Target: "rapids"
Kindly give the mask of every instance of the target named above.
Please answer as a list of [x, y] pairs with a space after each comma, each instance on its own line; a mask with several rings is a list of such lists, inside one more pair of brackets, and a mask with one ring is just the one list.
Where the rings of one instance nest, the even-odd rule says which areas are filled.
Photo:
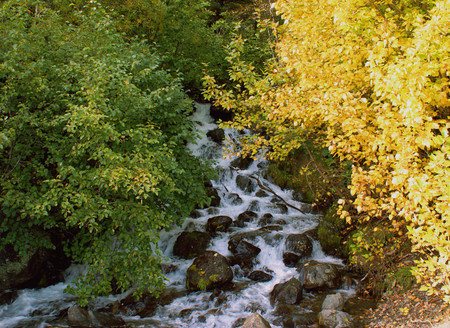
[[[268, 163], [263, 159], [256, 160], [245, 170], [231, 168], [230, 163], [235, 158], [223, 158], [223, 145], [219, 145], [208, 138], [205, 133], [218, 127], [209, 114], [210, 105], [197, 103], [197, 109], [191, 118], [203, 135], [196, 144], [187, 145], [194, 154], [214, 161], [219, 177], [213, 184], [222, 200], [218, 208], [206, 208], [197, 212], [200, 216], [196, 218], [187, 217], [182, 227], [175, 227], [171, 231], [162, 233], [159, 247], [169, 264], [177, 269], [167, 274], [168, 288], [179, 292], [181, 296], [176, 298], [169, 304], [157, 308], [155, 315], [150, 318], [130, 317], [123, 316], [128, 325], [138, 327], [233, 327], [236, 321], [258, 311], [274, 327], [281, 327], [268, 296], [276, 284], [283, 282], [298, 274], [295, 268], [287, 267], [283, 262], [284, 240], [288, 234], [310, 231], [317, 227], [320, 215], [302, 212], [287, 206], [287, 212], [279, 210], [272, 202], [274, 195], [269, 193], [264, 197], [256, 196], [257, 189], [251, 192], [243, 192], [236, 183], [236, 175], [257, 176], [260, 181], [288, 203], [307, 212], [308, 206], [297, 199], [290, 190], [283, 190], [264, 178], [263, 172]], [[194, 230], [203, 231], [208, 218], [219, 215], [225, 215], [234, 219], [250, 207], [259, 217], [242, 227], [232, 227], [229, 232], [221, 232], [212, 240], [208, 249], [216, 251], [226, 257], [231, 255], [227, 245], [230, 237], [233, 233], [259, 229], [257, 222], [265, 213], [272, 213], [274, 220], [281, 219], [285, 221], [281, 230], [271, 232], [273, 238], [258, 237], [251, 243], [262, 250], [254, 261], [253, 270], [262, 270], [273, 275], [273, 279], [266, 282], [255, 282], [248, 279], [241, 268], [236, 265], [232, 267], [234, 274], [233, 283], [235, 287], [225, 291], [185, 292], [186, 272], [193, 260], [186, 260], [174, 257], [172, 251], [177, 236], [184, 230]], [[28, 289], [19, 291], [19, 295], [12, 304], [0, 306], [0, 327], [43, 327], [52, 326], [60, 312], [74, 304], [74, 298], [62, 292], [69, 282], [83, 267], [71, 266], [65, 274], [67, 282], [37, 290]], [[318, 241], [313, 240], [313, 254], [306, 259], [343, 265], [342, 261], [324, 254]], [[123, 294], [99, 299], [94, 307], [99, 308], [127, 296]], [[233, 130], [224, 130], [228, 141], [238, 138], [238, 132]], [[240, 196], [242, 203], [235, 205], [229, 195], [234, 193]], [[349, 297], [355, 292], [351, 287], [339, 290]], [[304, 293], [306, 299], [314, 299], [313, 293]]]

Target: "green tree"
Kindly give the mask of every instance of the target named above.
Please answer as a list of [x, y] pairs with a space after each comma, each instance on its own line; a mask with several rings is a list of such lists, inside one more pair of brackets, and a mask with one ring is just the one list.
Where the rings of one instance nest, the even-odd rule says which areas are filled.
[[[99, 0], [103, 5], [114, 11], [114, 16], [120, 31], [125, 32], [128, 37], [140, 36], [145, 38], [156, 47], [161, 56], [162, 64], [174, 73], [181, 74], [184, 86], [198, 95], [201, 88], [202, 71], [206, 63], [213, 68], [216, 74], [223, 74], [222, 67], [225, 63], [224, 59], [225, 55], [222, 45], [222, 35], [215, 33], [216, 28], [214, 25], [213, 12], [208, 9], [210, 5], [208, 0], [195, 1], [175, 0], [170, 1], [162, 0]], [[59, 8], [66, 6], [65, 1], [60, 1]], [[88, 1], [82, 0], [82, 4]]]
[[69, 23], [42, 0], [11, 0], [3, 3], [0, 9], [0, 190], [0, 248], [12, 243], [17, 251], [24, 252], [31, 247], [54, 247], [49, 239], [30, 239], [32, 231], [66, 233], [72, 237], [65, 245], [66, 252], [77, 262], [89, 264], [89, 270], [75, 282], [80, 304], [85, 304], [91, 295], [110, 293], [113, 280], [121, 291], [136, 285], [137, 291], [161, 289], [164, 281], [159, 268], [161, 255], [157, 248], [160, 231], [182, 221], [196, 204], [208, 201], [202, 182], [210, 178], [211, 168], [186, 150], [185, 143], [197, 137], [187, 116], [193, 105], [182, 89], [181, 82], [161, 67], [161, 59], [146, 42], [135, 39], [127, 41], [118, 33], [110, 16], [95, 1], [73, 13], [77, 24]]

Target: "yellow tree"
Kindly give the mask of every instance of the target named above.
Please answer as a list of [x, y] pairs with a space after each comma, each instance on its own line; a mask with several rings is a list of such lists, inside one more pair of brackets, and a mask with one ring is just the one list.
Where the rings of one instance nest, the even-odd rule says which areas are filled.
[[[265, 134], [255, 137], [246, 149], [254, 152], [254, 147], [265, 145], [271, 148], [273, 157], [282, 156], [300, 146], [306, 135], [311, 135], [311, 131], [339, 160], [349, 160], [353, 164], [350, 190], [353, 197], [341, 200], [340, 215], [349, 223], [358, 224], [363, 231], [355, 240], [354, 255], [364, 250], [369, 261], [398, 253], [408, 237], [415, 250], [424, 254], [415, 271], [417, 277], [429, 291], [436, 291], [438, 287], [450, 296], [450, 231], [449, 227], [450, 167], [449, 143], [450, 7], [450, 0], [431, 1], [331, 0], [280, 0], [275, 4], [285, 23], [278, 28], [279, 40], [277, 47], [279, 62], [271, 64], [263, 77], [258, 76], [249, 65], [239, 60], [239, 46], [232, 49], [230, 58], [234, 64], [230, 76], [234, 82], [235, 92], [216, 85], [211, 77], [206, 77], [206, 93], [238, 114], [233, 126], [264, 127]], [[387, 239], [362, 238], [381, 230]], [[373, 229], [369, 233], [363, 226]]]

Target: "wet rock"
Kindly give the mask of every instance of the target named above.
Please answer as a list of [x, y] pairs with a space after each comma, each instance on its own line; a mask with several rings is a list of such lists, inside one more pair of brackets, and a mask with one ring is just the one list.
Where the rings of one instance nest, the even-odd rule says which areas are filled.
[[239, 214], [237, 218], [234, 222], [233, 224], [238, 227], [244, 227], [246, 223], [253, 221], [258, 216], [255, 212], [251, 211], [246, 211], [244, 212]]
[[271, 211], [271, 212], [279, 214], [287, 214], [288, 212], [288, 207], [284, 204], [278, 203], [280, 204], [271, 204], [267, 206]]
[[284, 230], [282, 229], [284, 228], [279, 225], [269, 225], [259, 228], [259, 230], [266, 231], [279, 231]]
[[249, 304], [245, 306], [244, 311], [246, 312], [250, 312], [263, 314], [266, 312], [264, 306], [257, 302], [250, 302]]
[[307, 231], [303, 234], [307, 235], [310, 238], [314, 240], [318, 240], [319, 236], [318, 238], [318, 230], [319, 229], [315, 228], [314, 229]]
[[73, 306], [68, 309], [67, 317], [68, 323], [70, 327], [125, 327], [125, 323], [123, 319], [114, 315], [91, 310], [87, 310], [78, 306]]
[[197, 231], [190, 231], [192, 232], [183, 231], [178, 237], [174, 245], [173, 252], [174, 255], [185, 259], [191, 259], [205, 252], [209, 244], [211, 238], [209, 234], [205, 232]]
[[220, 128], [216, 128], [216, 129], [208, 131], [206, 135], [213, 141], [218, 144], [221, 144], [225, 139], [225, 134], [224, 130]]
[[230, 292], [234, 294], [237, 294], [242, 291], [248, 288], [251, 283], [252, 282], [246, 281], [242, 281], [240, 282], [231, 282], [227, 283], [221, 288], [223, 291]]
[[8, 244], [4, 249], [0, 251], [0, 292], [10, 289], [17, 288], [40, 288], [55, 284], [64, 280], [62, 271], [70, 265], [70, 262], [63, 252], [63, 248], [56, 239], [45, 233], [35, 231], [30, 234], [30, 239], [47, 239], [52, 241], [55, 245], [60, 246], [54, 251], [41, 248], [30, 248], [25, 254], [21, 255], [14, 250], [13, 246]]
[[231, 327], [231, 328], [235, 328], [242, 327], [242, 326], [244, 323], [246, 319], [247, 318], [241, 317], [243, 318], [238, 318], [238, 319], [234, 321]]
[[301, 270], [300, 276], [302, 277], [303, 287], [308, 290], [334, 289], [340, 286], [341, 280], [340, 273], [336, 265], [329, 263], [320, 263], [316, 261], [312, 260], [305, 264]]
[[215, 298], [214, 305], [216, 307], [218, 307], [222, 305], [226, 302], [228, 301], [228, 297], [225, 293], [221, 293]]
[[0, 294], [0, 306], [3, 305], [5, 305], [12, 304], [18, 296], [18, 292], [16, 291], [6, 291], [1, 293]]
[[232, 241], [236, 243], [241, 240], [254, 241], [259, 237], [269, 233], [265, 231], [256, 230], [252, 230], [250, 231], [244, 231], [233, 233], [230, 237], [230, 241]]
[[182, 318], [187, 318], [196, 310], [194, 309], [184, 309], [179, 312], [178, 316]]
[[301, 203], [300, 205], [300, 209], [301, 209], [303, 213], [313, 213], [314, 211], [313, 205], [308, 203]]
[[228, 248], [233, 255], [230, 259], [230, 265], [238, 264], [242, 267], [248, 267], [252, 264], [250, 263], [261, 251], [261, 249], [244, 240], [235, 240], [231, 239], [228, 243]]
[[196, 258], [191, 266], [187, 269], [186, 286], [189, 290], [210, 290], [221, 286], [233, 279], [233, 272], [225, 257], [218, 253], [213, 251], [206, 251], [205, 253]]
[[263, 198], [266, 197], [270, 196], [269, 195], [268, 193], [261, 189], [258, 189], [255, 194], [255, 196]]
[[332, 310], [324, 310], [319, 313], [319, 324], [327, 328], [338, 328], [351, 327], [352, 323], [352, 317], [348, 314], [342, 311]]
[[230, 217], [226, 216], [216, 216], [208, 219], [206, 228], [207, 230], [210, 234], [214, 234], [217, 232], [224, 232], [228, 230], [228, 229], [231, 225], [233, 221]]
[[286, 225], [287, 223], [288, 222], [284, 219], [278, 219], [274, 221], [274, 224], [279, 225]]
[[255, 191], [256, 187], [256, 185], [254, 181], [250, 178], [246, 176], [240, 175], [239, 174], [236, 178], [236, 183], [238, 187], [239, 188], [245, 192], [248, 193]]
[[[298, 304], [292, 304], [280, 303], [276, 305], [275, 311], [271, 312], [276, 316], [287, 317], [296, 314], [301, 314], [309, 312], [302, 305], [302, 303]], [[317, 312], [316, 314], [316, 320], [317, 318]]]
[[283, 319], [282, 323], [284, 328], [297, 328], [310, 327], [318, 322], [317, 313], [309, 312], [305, 313], [301, 313], [299, 314], [293, 313], [289, 315], [283, 317]]
[[187, 291], [181, 289], [168, 287], [159, 296], [156, 300], [157, 304], [163, 306], [170, 304], [176, 299], [187, 295]]
[[256, 241], [258, 237], [260, 237], [268, 244], [272, 246], [274, 246], [278, 244], [283, 239], [283, 235], [280, 233], [275, 233], [271, 231], [263, 230], [258, 230], [255, 230], [239, 232], [233, 233], [230, 238], [230, 239], [237, 240], [235, 241], [244, 239], [251, 242]]
[[260, 210], [260, 206], [258, 201], [256, 200], [252, 200], [248, 208], [248, 211], [258, 211]]
[[260, 314], [256, 313], [255, 313], [247, 317], [242, 326], [242, 328], [270, 328], [271, 326], [268, 321], [263, 318]]
[[220, 200], [221, 200], [217, 190], [213, 187], [208, 187], [206, 188], [207, 196], [211, 198], [211, 202], [209, 206], [216, 207], [220, 206]]
[[254, 270], [256, 271], [252, 271], [249, 275], [248, 278], [254, 281], [260, 282], [264, 282], [269, 281], [273, 279], [273, 276], [270, 274], [260, 270]]
[[144, 294], [141, 298], [137, 298], [132, 295], [130, 295], [123, 299], [120, 303], [119, 309], [119, 313], [128, 316], [134, 316], [138, 315], [143, 318], [144, 317], [150, 317], [154, 315], [156, 311], [158, 305], [156, 297], [149, 294]]
[[261, 226], [266, 226], [274, 223], [274, 219], [273, 215], [269, 213], [265, 213], [258, 221], [258, 226], [263, 227]]
[[252, 158], [246, 157], [239, 157], [235, 159], [230, 163], [230, 165], [231, 167], [243, 170], [249, 169], [247, 168], [252, 164], [254, 160]]
[[369, 309], [373, 309], [377, 307], [377, 302], [376, 298], [365, 296], [364, 296], [359, 295], [354, 297], [347, 299], [344, 305], [343, 311], [348, 313], [354, 317], [362, 317]]
[[216, 207], [210, 207], [207, 209], [207, 213], [210, 215], [214, 215], [219, 213], [219, 209]]
[[140, 299], [132, 295], [128, 296], [121, 301], [115, 313], [120, 313], [126, 316], [139, 316], [142, 318], [152, 317], [155, 313], [157, 308], [159, 305], [163, 306], [172, 303], [176, 299], [187, 295], [188, 291], [169, 287], [162, 292], [157, 298], [149, 293], [145, 293]]
[[[217, 190], [208, 182], [206, 184], [205, 182], [205, 187], [207, 195], [210, 199], [211, 200], [209, 205], [207, 204], [201, 204], [203, 205], [198, 204], [196, 205], [196, 209], [204, 209], [210, 206], [215, 207], [221, 206], [220, 205], [221, 199], [219, 195]], [[192, 214], [191, 212], [191, 216], [193, 217]]]
[[201, 212], [198, 210], [197, 209], [193, 210], [190, 214], [190, 217], [193, 218], [198, 218], [202, 216]]
[[271, 246], [275, 246], [281, 243], [281, 241], [284, 237], [283, 234], [279, 233], [272, 232], [267, 234], [262, 235], [262, 237], [267, 244]]
[[278, 303], [293, 304], [297, 304], [301, 301], [302, 297], [303, 290], [302, 285], [299, 280], [295, 278], [291, 278], [291, 279], [283, 283], [275, 285], [270, 295], [271, 304]]
[[229, 193], [224, 196], [224, 198], [228, 201], [233, 205], [239, 205], [243, 203], [243, 201], [241, 197], [238, 194], [234, 193]]
[[311, 240], [304, 234], [291, 234], [287, 236], [285, 243], [285, 249], [287, 252], [291, 252], [296, 254], [300, 256], [302, 258], [311, 255], [313, 246]]
[[296, 267], [296, 266], [301, 258], [303, 258], [299, 255], [291, 252], [284, 252], [283, 255], [283, 263], [288, 267]]
[[322, 309], [325, 310], [335, 310], [342, 311], [345, 303], [345, 299], [343, 295], [341, 293], [338, 293], [334, 294], [328, 294], [322, 304]]
[[301, 193], [296, 191], [294, 193], [293, 191], [292, 198], [292, 199], [299, 202], [303, 201], [303, 197]]
[[89, 317], [89, 314], [87, 310], [82, 308], [78, 306], [73, 306], [68, 309], [68, 323], [70, 327], [92, 327], [92, 323]]

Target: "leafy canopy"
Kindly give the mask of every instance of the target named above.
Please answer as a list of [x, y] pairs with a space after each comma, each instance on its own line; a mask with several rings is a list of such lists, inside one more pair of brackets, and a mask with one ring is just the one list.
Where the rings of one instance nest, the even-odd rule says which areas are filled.
[[270, 148], [272, 158], [284, 158], [293, 150], [302, 146], [307, 138], [313, 136], [337, 158], [352, 163], [350, 190], [352, 196], [341, 198], [341, 218], [365, 231], [368, 224], [383, 230], [388, 239], [366, 238], [358, 234], [354, 238], [354, 256], [363, 250], [369, 262], [373, 265], [390, 254], [398, 254], [405, 241], [405, 234], [412, 243], [414, 250], [422, 254], [422, 260], [416, 264], [415, 275], [429, 292], [442, 291], [450, 302], [450, 147], [450, 103], [449, 99], [450, 77], [450, 2], [446, 0], [431, 1], [297, 0], [278, 0], [275, 6], [284, 19], [284, 24], [279, 27], [279, 41], [276, 46], [279, 61], [269, 64], [265, 74], [258, 73], [251, 63], [242, 60], [243, 39], [237, 38], [230, 46], [230, 78], [234, 82], [231, 87], [219, 85], [213, 76], [207, 75], [204, 80], [206, 96], [215, 100], [217, 105], [236, 111], [236, 119], [231, 125], [239, 128], [248, 127], [260, 132], [248, 140], [242, 140], [241, 150], [255, 155], [258, 147]]
[[25, 252], [31, 247], [54, 247], [50, 238], [31, 238], [35, 232], [43, 232], [45, 237], [63, 233], [68, 239], [65, 248], [75, 261], [89, 264], [89, 270], [76, 283], [80, 303], [85, 304], [90, 296], [111, 292], [111, 282], [115, 281], [119, 290], [125, 290], [133, 284], [141, 291], [161, 288], [164, 280], [159, 269], [161, 255], [156, 247], [161, 229], [167, 229], [187, 216], [196, 204], [208, 201], [202, 182], [210, 177], [211, 172], [207, 165], [187, 151], [184, 145], [196, 137], [187, 116], [193, 105], [183, 91], [180, 81], [161, 67], [161, 59], [147, 43], [138, 39], [124, 40], [108, 13], [94, 1], [74, 13], [76, 24], [70, 23], [47, 5], [47, 1], [29, 0], [11, 0], [2, 3], [0, 10], [0, 174], [0, 223], [1, 247], [12, 243], [17, 251]]

